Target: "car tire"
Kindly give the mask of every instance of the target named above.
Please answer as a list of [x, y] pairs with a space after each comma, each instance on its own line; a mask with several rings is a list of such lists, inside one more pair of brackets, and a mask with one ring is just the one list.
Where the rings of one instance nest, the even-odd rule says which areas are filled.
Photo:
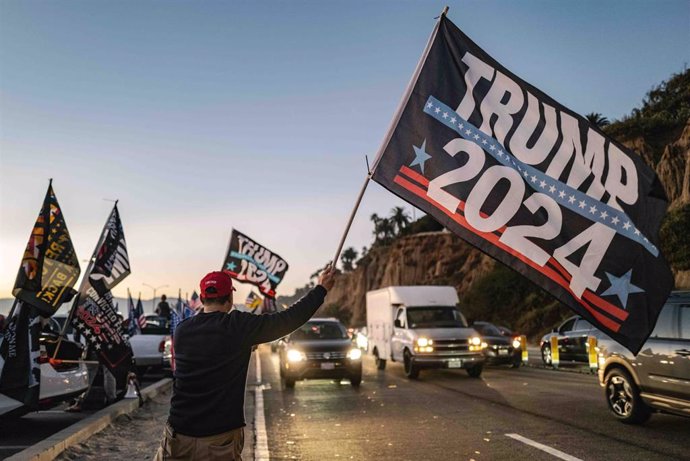
[[618, 420], [626, 424], [641, 424], [645, 422], [650, 418], [652, 411], [641, 399], [639, 389], [632, 377], [627, 371], [621, 368], [614, 368], [607, 373], [605, 377], [605, 393], [606, 399], [609, 409]]
[[384, 370], [386, 366], [386, 360], [381, 358], [380, 357], [377, 349], [375, 349], [374, 352], [375, 364], [377, 369], [380, 370]]
[[552, 359], [551, 348], [549, 344], [542, 346], [541, 351], [542, 360], [545, 366], [551, 366], [552, 364]]
[[360, 375], [358, 375], [350, 378], [350, 382], [351, 386], [356, 388], [360, 386], [362, 380], [362, 376]]
[[469, 376], [474, 378], [478, 378], [481, 376], [483, 369], [483, 365], [476, 365], [472, 367], [467, 369], [466, 370]]
[[418, 379], [419, 375], [419, 371], [420, 371], [418, 367], [414, 365], [411, 354], [408, 350], [405, 350], [403, 359], [404, 371], [407, 378], [412, 379]]

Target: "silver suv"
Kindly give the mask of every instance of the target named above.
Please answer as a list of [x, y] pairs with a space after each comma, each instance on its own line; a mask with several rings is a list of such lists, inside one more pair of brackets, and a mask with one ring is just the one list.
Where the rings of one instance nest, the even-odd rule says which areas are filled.
[[651, 415], [653, 411], [661, 411], [690, 417], [690, 292], [673, 292], [661, 311], [655, 329], [638, 354], [634, 356], [625, 348], [610, 340], [599, 340], [599, 381], [604, 388], [608, 406], [614, 416], [624, 423], [637, 424], [645, 422]]

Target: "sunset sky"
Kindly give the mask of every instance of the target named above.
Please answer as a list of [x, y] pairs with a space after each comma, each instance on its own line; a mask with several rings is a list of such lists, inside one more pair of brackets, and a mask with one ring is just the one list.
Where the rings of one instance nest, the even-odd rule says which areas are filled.
[[[309, 274], [332, 258], [366, 171], [364, 156], [373, 159], [443, 4], [426, 1], [355, 2], [81, 1], [59, 2], [3, 0], [0, 6], [0, 297], [9, 297], [23, 251], [51, 177], [80, 260], [88, 260], [113, 203], [103, 199], [118, 199], [133, 272], [114, 292], [123, 297], [127, 288], [150, 299], [153, 291], [142, 284], [168, 286], [157, 293], [193, 292], [204, 273], [220, 268], [233, 226], [279, 253], [291, 264], [278, 294], [290, 294], [308, 281]], [[613, 120], [630, 112], [650, 89], [690, 62], [690, 3], [686, 1], [480, 1], [450, 2], [449, 18], [473, 40], [511, 71], [580, 114], [599, 112]], [[387, 215], [394, 206], [411, 207], [372, 182], [346, 244], [359, 250], [372, 242], [371, 214]], [[250, 289], [242, 285], [237, 297], [242, 301]]]

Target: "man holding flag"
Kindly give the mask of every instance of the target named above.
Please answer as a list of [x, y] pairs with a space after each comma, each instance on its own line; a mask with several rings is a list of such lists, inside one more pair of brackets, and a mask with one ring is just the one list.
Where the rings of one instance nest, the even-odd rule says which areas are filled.
[[233, 280], [227, 272], [211, 272], [202, 279], [200, 285], [204, 309], [195, 316], [181, 322], [174, 331], [174, 344], [176, 366], [170, 412], [161, 443], [155, 457], [156, 460], [178, 459], [240, 460], [244, 441], [244, 405], [245, 387], [252, 346], [272, 341], [286, 335], [306, 322], [322, 304], [327, 292], [334, 284], [334, 270], [329, 265], [319, 277], [319, 284], [289, 309], [277, 314], [257, 315], [233, 310]]

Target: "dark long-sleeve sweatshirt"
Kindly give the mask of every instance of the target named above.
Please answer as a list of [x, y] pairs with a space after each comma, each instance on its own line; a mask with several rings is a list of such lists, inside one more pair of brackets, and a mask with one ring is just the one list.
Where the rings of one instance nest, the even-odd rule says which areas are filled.
[[252, 346], [278, 339], [290, 333], [309, 320], [324, 301], [326, 289], [319, 285], [285, 311], [273, 314], [257, 315], [233, 310], [229, 313], [215, 312], [198, 314], [180, 323], [175, 332], [174, 343], [176, 367], [170, 411], [168, 422], [176, 432], [187, 436], [202, 437], [222, 433], [245, 425], [244, 414], [245, 387]]

